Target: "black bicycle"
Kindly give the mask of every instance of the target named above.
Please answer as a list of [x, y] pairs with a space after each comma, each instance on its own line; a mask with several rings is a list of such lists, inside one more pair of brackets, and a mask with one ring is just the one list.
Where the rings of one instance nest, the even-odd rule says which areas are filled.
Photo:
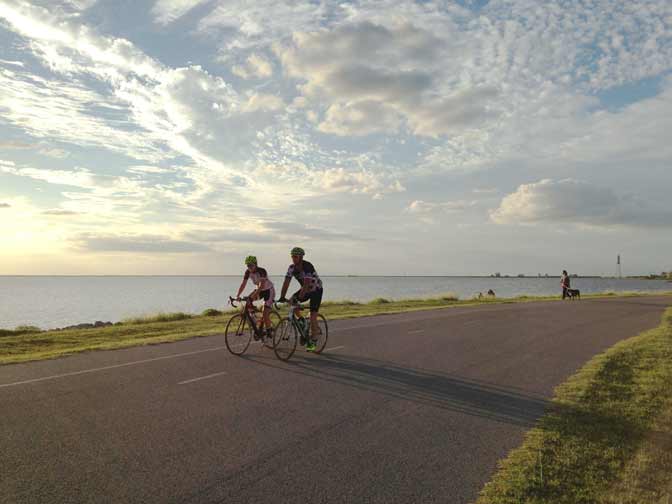
[[[269, 334], [263, 327], [263, 311], [258, 310], [253, 303], [253, 299], [248, 296], [239, 299], [245, 303], [241, 305], [240, 313], [233, 315], [227, 324], [225, 331], [225, 343], [228, 350], [235, 355], [242, 355], [248, 348], [253, 339], [256, 341], [261, 341], [264, 346], [270, 349], [274, 348], [274, 339], [273, 334], [281, 321], [281, 316], [277, 310], [272, 310], [269, 315], [271, 319], [272, 327]], [[229, 296], [229, 303], [233, 308], [238, 308], [237, 299]], [[257, 322], [258, 318], [262, 323]]]
[[[296, 313], [302, 309], [302, 305], [295, 301], [288, 301], [289, 309], [287, 317], [282, 319], [276, 327], [275, 331], [273, 347], [276, 356], [281, 360], [287, 361], [291, 358], [295, 351], [298, 343], [304, 347], [309, 340], [316, 345], [313, 352], [319, 354], [324, 350], [328, 339], [328, 324], [326, 318], [322, 315], [318, 313], [318, 324], [321, 330], [321, 334], [315, 335], [311, 334], [310, 323], [306, 318]], [[273, 306], [278, 309], [278, 302]]]

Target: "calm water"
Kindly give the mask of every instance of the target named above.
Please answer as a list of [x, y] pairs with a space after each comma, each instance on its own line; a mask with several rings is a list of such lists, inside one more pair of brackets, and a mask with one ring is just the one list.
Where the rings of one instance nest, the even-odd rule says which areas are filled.
[[[240, 282], [240, 277], [66, 277], [22, 277], [0, 276], [0, 328], [13, 328], [19, 325], [29, 324], [47, 328], [61, 327], [83, 322], [104, 321], [117, 321], [127, 317], [164, 312], [184, 311], [196, 313], [210, 307], [225, 307], [227, 296], [235, 294]], [[469, 298], [492, 287], [500, 298], [521, 295], [546, 295], [559, 293], [559, 278], [522, 278], [424, 277], [323, 277], [325, 288], [325, 299], [365, 301], [378, 297], [393, 298], [421, 298], [449, 292], [455, 293], [461, 298]], [[572, 286], [581, 289], [582, 293], [594, 293], [608, 291], [672, 291], [672, 282], [647, 280], [579, 278], [572, 280]], [[278, 293], [283, 278], [273, 277]], [[299, 286], [294, 282], [290, 294]]]

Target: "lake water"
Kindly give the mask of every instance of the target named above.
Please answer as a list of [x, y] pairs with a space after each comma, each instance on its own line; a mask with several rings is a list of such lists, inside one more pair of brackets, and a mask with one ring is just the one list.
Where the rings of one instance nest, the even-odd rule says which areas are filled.
[[[0, 328], [11, 328], [26, 324], [47, 328], [59, 327], [98, 320], [115, 322], [127, 317], [177, 311], [198, 313], [209, 307], [223, 308], [229, 295], [234, 295], [241, 281], [240, 276], [155, 276], [121, 277], [0, 276]], [[323, 277], [325, 288], [325, 300], [344, 300], [364, 301], [379, 297], [395, 299], [428, 297], [450, 292], [456, 294], [462, 299], [471, 297], [492, 288], [500, 298], [522, 295], [550, 295], [559, 293], [559, 278], [413, 277]], [[584, 293], [599, 293], [607, 291], [672, 291], [672, 284], [666, 281], [626, 279], [572, 278], [572, 287], [580, 289]], [[279, 295], [282, 277], [272, 277]], [[294, 281], [289, 293], [299, 288]]]

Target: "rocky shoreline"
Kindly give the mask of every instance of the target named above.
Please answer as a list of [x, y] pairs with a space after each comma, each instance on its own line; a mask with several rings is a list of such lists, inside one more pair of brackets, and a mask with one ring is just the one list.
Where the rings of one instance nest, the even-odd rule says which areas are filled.
[[108, 327], [121, 324], [120, 322], [114, 323], [109, 321], [105, 322], [101, 321], [96, 321], [93, 323], [82, 323], [78, 324], [50, 330], [55, 331], [60, 331], [78, 329], [88, 329], [95, 328]]

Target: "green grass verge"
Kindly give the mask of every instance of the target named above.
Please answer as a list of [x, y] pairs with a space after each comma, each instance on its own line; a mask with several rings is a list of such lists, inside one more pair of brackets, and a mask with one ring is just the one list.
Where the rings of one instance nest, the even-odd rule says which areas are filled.
[[[181, 313], [164, 313], [146, 317], [136, 317], [111, 326], [98, 328], [43, 331], [33, 327], [22, 327], [15, 330], [0, 330], [0, 364], [4, 364], [46, 359], [83, 351], [115, 349], [133, 346], [168, 342], [195, 337], [209, 336], [222, 333], [232, 312], [207, 309], [200, 315]], [[500, 298], [476, 300], [460, 300], [452, 293], [428, 299], [391, 300], [380, 298], [367, 303], [360, 303], [351, 301], [325, 302], [321, 311], [330, 320], [445, 308], [458, 306], [545, 301], [559, 301], [559, 297], [536, 297]], [[615, 295], [613, 292], [600, 295], [584, 296], [585, 299]]]
[[639, 504], [672, 502], [672, 308], [667, 310], [659, 327], [622, 342], [594, 358], [564, 384], [558, 387], [546, 414], [526, 436], [522, 446], [514, 450], [500, 464], [498, 472], [483, 490], [476, 504], [551, 503], [555, 504], [622, 503]]

